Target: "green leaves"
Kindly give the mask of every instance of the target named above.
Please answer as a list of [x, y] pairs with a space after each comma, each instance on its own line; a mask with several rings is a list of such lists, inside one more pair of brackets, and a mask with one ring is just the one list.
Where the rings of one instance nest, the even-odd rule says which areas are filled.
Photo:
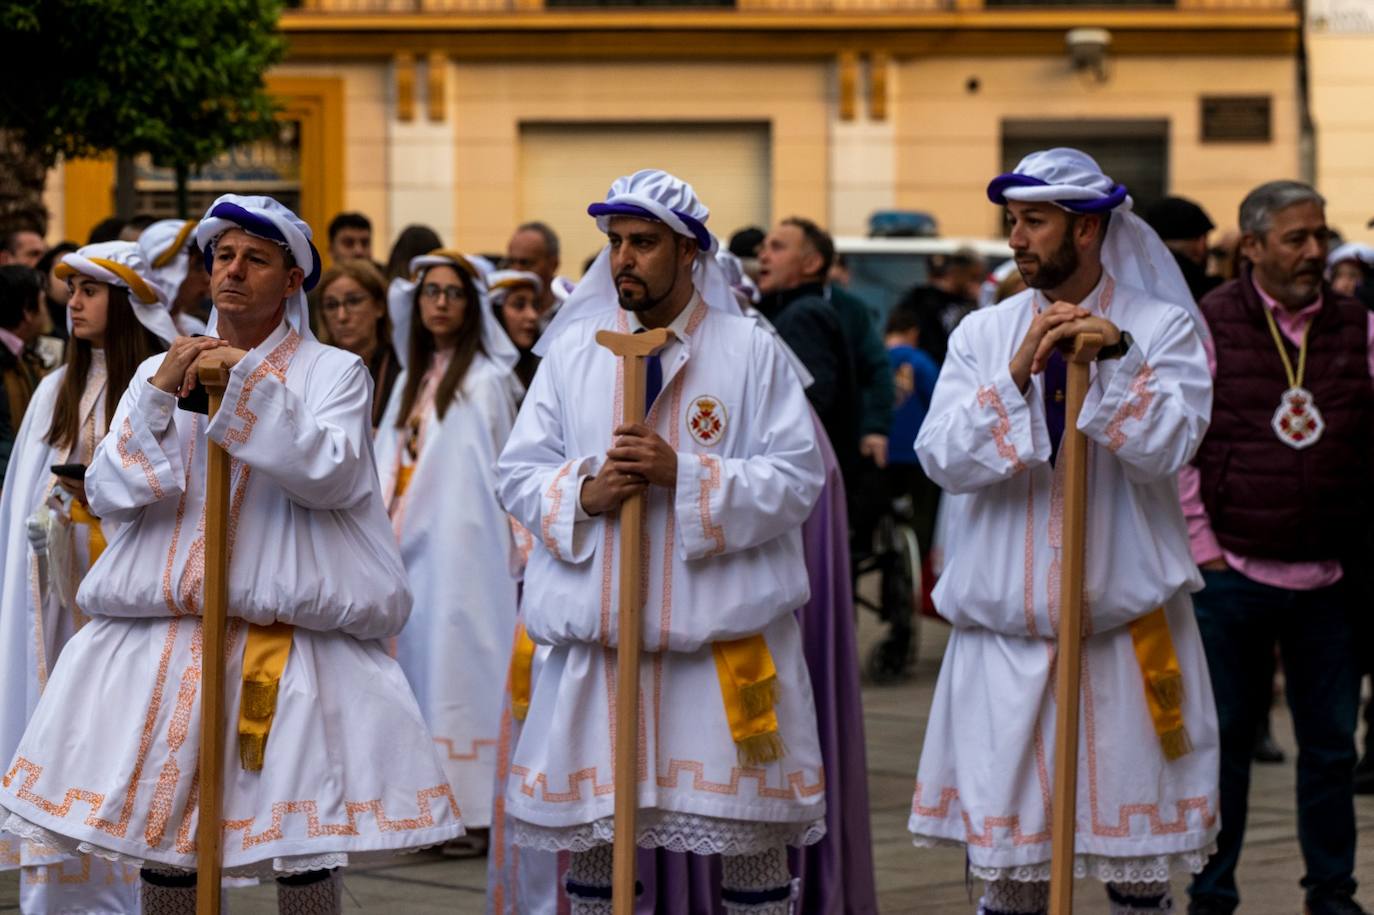
[[83, 156], [106, 150], [128, 155], [149, 153], [157, 164], [192, 170], [229, 148], [261, 137], [273, 131], [274, 106], [263, 85], [263, 73], [283, 57], [286, 42], [275, 30], [281, 7], [279, 0], [0, 0], [0, 84], [8, 87], [0, 101], [0, 128], [17, 129], [26, 145], [52, 164], [58, 155]]

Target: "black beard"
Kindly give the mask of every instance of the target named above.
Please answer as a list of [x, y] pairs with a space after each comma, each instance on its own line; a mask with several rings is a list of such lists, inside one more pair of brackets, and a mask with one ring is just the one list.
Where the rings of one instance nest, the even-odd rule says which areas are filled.
[[1046, 260], [1038, 260], [1038, 269], [1033, 278], [1027, 276], [1022, 271], [1022, 276], [1029, 287], [1037, 289], [1051, 289], [1059, 287], [1069, 279], [1080, 268], [1080, 259], [1072, 240], [1072, 224], [1064, 236], [1058, 249]]
[[637, 300], [628, 298], [620, 291], [617, 283], [617, 295], [620, 307], [624, 310], [634, 313], [642, 313], [653, 309], [667, 300], [674, 290], [675, 280], [662, 295], [655, 296], [650, 292], [647, 282], [643, 283], [644, 294], [643, 298]]

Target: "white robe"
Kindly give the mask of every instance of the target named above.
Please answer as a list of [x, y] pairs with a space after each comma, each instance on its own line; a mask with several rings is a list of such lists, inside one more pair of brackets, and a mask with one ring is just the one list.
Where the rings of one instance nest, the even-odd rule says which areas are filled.
[[[1083, 305], [1130, 332], [1135, 342], [1123, 358], [1096, 362], [1078, 426], [1089, 439], [1085, 601], [1091, 634], [1084, 641], [1077, 805], [1076, 868], [1080, 874], [1106, 880], [1167, 880], [1171, 866], [1199, 870], [1218, 832], [1218, 738], [1212, 691], [1188, 593], [1201, 587], [1176, 492], [1175, 474], [1196, 450], [1209, 422], [1212, 390], [1202, 345], [1189, 314], [1105, 276]], [[993, 308], [974, 312], [957, 327], [916, 449], [928, 475], [955, 496], [947, 501], [950, 544], [934, 601], [954, 627], [937, 683], [909, 823], [918, 845], [946, 841], [966, 844], [972, 872], [985, 878], [1048, 879], [1055, 706], [1053, 672], [1059, 605], [1062, 459], [1052, 468], [1040, 375], [1020, 394], [1007, 368], [1044, 296], [1028, 290]], [[1194, 749], [1172, 763], [1164, 757], [1148, 711], [1143, 680], [1126, 623], [1163, 605], [1184, 680], [1184, 722]]]
[[402, 464], [411, 465], [407, 450], [408, 430], [395, 428], [407, 377], [398, 378], [377, 435], [376, 446], [381, 483], [415, 600], [412, 615], [396, 641], [396, 656], [415, 693], [461, 807], [467, 828], [490, 827], [497, 742], [501, 725], [502, 689], [510, 656], [517, 609], [517, 586], [511, 568], [514, 546], [506, 513], [496, 499], [496, 461], [514, 423], [516, 408], [508, 373], [478, 352], [443, 419], [434, 410], [431, 379], [422, 388], [417, 460], [403, 495], [394, 495]]
[[[60, 490], [49, 468], [60, 463], [88, 463], [105, 430], [106, 375], [103, 351], [96, 350], [79, 409], [79, 436], [72, 445], [58, 450], [45, 441], [65, 372], [65, 365], [44, 378], [35, 391], [17, 435], [0, 502], [0, 664], [0, 683], [8, 700], [0, 706], [0, 756], [11, 759], [63, 647], [86, 619], [72, 599], [88, 565], [88, 527], [70, 522], [70, 515], [49, 503]], [[24, 865], [21, 881], [21, 909], [26, 913], [73, 911], [113, 913], [135, 910], [138, 903], [137, 869], [84, 855], [69, 859], [57, 850], [0, 833], [0, 870]], [[106, 524], [105, 534], [113, 533], [114, 524]], [[31, 523], [38, 540], [30, 537]]]
[[[379, 640], [397, 634], [410, 610], [410, 594], [379, 495], [370, 442], [370, 390], [366, 369], [356, 357], [305, 338], [284, 323], [233, 369], [221, 412], [212, 420], [177, 409], [175, 398], [148, 383], [162, 356], [140, 366], [87, 473], [87, 497], [98, 516], [123, 524], [83, 582], [77, 601], [93, 618], [68, 644], [0, 786], [5, 829], [61, 847], [180, 868], [194, 868], [202, 637], [199, 615], [203, 592], [206, 435], [225, 446], [235, 460], [228, 531], [231, 545], [224, 794], [224, 866], [230, 876], [342, 866], [377, 854], [441, 843], [461, 833], [457, 807], [405, 678]], [[246, 620], [263, 625], [278, 620], [295, 624], [262, 771], [245, 771], [239, 764], [236, 727]]]
[[[806, 844], [823, 834], [824, 783], [811, 690], [793, 610], [809, 596], [800, 531], [821, 490], [824, 470], [802, 388], [777, 343], [751, 320], [711, 309], [696, 297], [674, 325], [680, 340], [663, 357], [663, 389], [645, 421], [679, 454], [676, 491], [649, 487], [644, 529], [645, 588], [641, 702], [640, 845], [703, 853], [751, 853], [786, 843]], [[521, 608], [533, 640], [554, 647], [542, 666], [514, 757], [506, 801], [520, 845], [578, 851], [610, 840], [614, 788], [612, 759], [616, 655], [618, 526], [606, 517], [579, 518], [579, 479], [597, 472], [620, 422], [623, 387], [620, 360], [593, 340], [597, 329], [630, 330], [624, 311], [609, 309], [571, 325], [556, 341], [536, 376], [500, 462], [501, 498], [509, 512], [535, 535]], [[742, 769], [726, 718], [710, 642], [763, 633], [778, 670], [777, 712], [786, 752], [778, 762]], [[708, 400], [723, 426], [692, 427]]]

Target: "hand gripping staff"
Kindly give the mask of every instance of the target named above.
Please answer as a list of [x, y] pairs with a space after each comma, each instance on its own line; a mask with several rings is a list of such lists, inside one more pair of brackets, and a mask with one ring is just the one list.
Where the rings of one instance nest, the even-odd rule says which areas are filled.
[[[204, 591], [201, 691], [202, 700], [200, 737], [197, 841], [197, 915], [219, 915], [221, 910], [222, 810], [225, 738], [225, 717], [224, 712], [229, 555], [227, 538], [230, 494], [231, 459], [220, 445], [208, 440], [207, 463]], [[221, 406], [230, 371], [213, 352], [202, 359], [198, 366], [199, 379], [209, 395], [209, 415], [212, 419]]]
[[[639, 655], [642, 638], [641, 571], [641, 544], [645, 498], [642, 493], [623, 502], [619, 508], [619, 591], [617, 672], [615, 696], [614, 786], [613, 915], [633, 915], [636, 889], [637, 790], [639, 769]], [[604, 330], [597, 332], [596, 341], [622, 359], [624, 386], [622, 424], [641, 423], [645, 414], [645, 358], [656, 354], [668, 342], [670, 331], [660, 328], [637, 334], [622, 334]]]
[[1074, 871], [1076, 798], [1079, 733], [1080, 681], [1083, 626], [1082, 598], [1084, 573], [1087, 459], [1087, 439], [1076, 427], [1089, 383], [1089, 366], [1104, 342], [1100, 333], [1080, 333], [1074, 338], [1067, 359], [1067, 387], [1064, 434], [1060, 453], [1064, 462], [1061, 594], [1058, 636], [1054, 760], [1055, 766], [1052, 817], [1052, 850], [1049, 912], [1053, 915], [1071, 915]]

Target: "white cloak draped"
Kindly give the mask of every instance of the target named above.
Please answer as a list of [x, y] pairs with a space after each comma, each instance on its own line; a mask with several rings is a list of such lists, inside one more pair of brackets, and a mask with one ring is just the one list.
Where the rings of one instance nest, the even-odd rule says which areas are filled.
[[511, 570], [514, 547], [507, 515], [497, 500], [496, 460], [516, 418], [514, 390], [510, 374], [478, 352], [444, 418], [439, 419], [430, 398], [421, 415], [417, 460], [404, 493], [396, 497], [396, 482], [406, 456], [408, 429], [395, 427], [407, 378], [399, 377], [375, 440], [381, 482], [415, 600], [412, 614], [396, 641], [396, 657], [416, 696], [469, 829], [491, 825], [492, 790], [501, 717], [502, 696], [517, 611], [517, 586]]
[[70, 640], [0, 787], [6, 830], [62, 847], [130, 860], [194, 869], [199, 728], [206, 438], [220, 442], [234, 459], [231, 501], [227, 721], [237, 722], [245, 624], [281, 621], [295, 625], [262, 771], [242, 770], [235, 736], [226, 741], [223, 862], [229, 875], [340, 866], [372, 855], [440, 843], [462, 833], [456, 804], [405, 678], [378, 640], [398, 633], [410, 610], [410, 595], [377, 488], [370, 438], [370, 388], [365, 367], [353, 355], [306, 340], [284, 323], [234, 368], [221, 412], [212, 420], [177, 409], [174, 397], [148, 383], [162, 356], [144, 362], [130, 385], [87, 473], [88, 498], [96, 515], [123, 524], [83, 582], [77, 601], [93, 619]]
[[[79, 409], [79, 436], [72, 446], [58, 450], [45, 441], [66, 369], [63, 365], [43, 379], [35, 391], [17, 434], [0, 501], [0, 662], [0, 681], [9, 700], [0, 705], [0, 754], [7, 762], [13, 755], [63, 647], [86, 619], [72, 599], [89, 564], [87, 526], [72, 523], [68, 512], [48, 504], [59, 489], [49, 467], [65, 463], [88, 463], [106, 429], [105, 406], [106, 375], [103, 351], [96, 350]], [[138, 902], [137, 869], [85, 856], [69, 859], [56, 849], [0, 833], [0, 870], [24, 865], [21, 881], [21, 909], [26, 913], [70, 911], [117, 913], [136, 909]], [[103, 529], [108, 537], [116, 526], [108, 523]], [[39, 539], [37, 545], [30, 535], [32, 524]]]
[[[1078, 873], [1110, 881], [1166, 880], [1171, 866], [1199, 870], [1218, 832], [1218, 738], [1212, 691], [1188, 593], [1201, 587], [1177, 497], [1175, 475], [1200, 443], [1210, 419], [1211, 383], [1201, 342], [1186, 310], [1156, 301], [1105, 276], [1083, 305], [1130, 332], [1135, 342], [1122, 359], [1096, 362], [1078, 426], [1089, 439], [1085, 604], [1091, 634], [1084, 641], [1076, 851]], [[1007, 367], [1044, 298], [1030, 290], [969, 316], [957, 328], [916, 448], [927, 474], [955, 497], [947, 500], [949, 543], [934, 601], [954, 626], [936, 688], [908, 826], [920, 845], [946, 840], [966, 844], [973, 873], [986, 878], [1048, 879], [1054, 722], [1053, 671], [1059, 604], [1062, 461], [1052, 468], [1040, 375], [1020, 394]], [[1184, 722], [1194, 749], [1172, 763], [1164, 757], [1148, 711], [1143, 680], [1126, 623], [1163, 605], [1185, 683]]]
[[[823, 833], [824, 785], [810, 684], [793, 610], [809, 596], [800, 530], [821, 490], [824, 471], [802, 387], [775, 341], [752, 321], [710, 308], [698, 296], [688, 308], [678, 344], [663, 362], [663, 389], [645, 421], [679, 454], [676, 491], [649, 487], [644, 529], [645, 600], [641, 689], [640, 845], [698, 852], [749, 853], [783, 844], [813, 842]], [[577, 850], [610, 840], [617, 600], [618, 527], [605, 517], [579, 518], [579, 478], [597, 472], [620, 421], [623, 386], [620, 361], [594, 341], [598, 329], [630, 330], [625, 313], [612, 307], [574, 323], [557, 339], [532, 384], [500, 462], [501, 498], [509, 512], [535, 535], [522, 605], [530, 637], [553, 648], [541, 668], [514, 758], [506, 800], [519, 844]], [[741, 768], [724, 709], [710, 642], [763, 633], [778, 670], [777, 712], [786, 754], [765, 767]]]

